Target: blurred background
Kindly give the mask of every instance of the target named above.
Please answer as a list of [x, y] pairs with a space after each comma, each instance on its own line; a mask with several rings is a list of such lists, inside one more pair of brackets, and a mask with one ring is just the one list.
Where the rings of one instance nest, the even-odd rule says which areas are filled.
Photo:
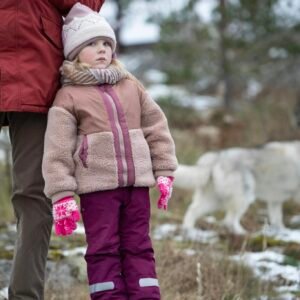
[[[106, 17], [115, 29], [118, 41], [118, 56], [126, 66], [145, 86], [167, 115], [171, 131], [175, 141], [178, 159], [181, 164], [194, 164], [204, 152], [238, 146], [250, 148], [260, 146], [270, 141], [299, 140], [300, 133], [300, 0], [158, 0], [154, 1], [140, 0], [106, 0], [100, 13]], [[208, 219], [199, 222], [196, 227], [214, 235], [218, 239], [184, 239], [178, 235], [160, 235], [164, 228], [180, 224], [193, 194], [175, 188], [169, 211], [165, 213], [157, 211], [155, 203], [157, 195], [156, 191], [152, 191], [153, 205], [152, 224], [153, 236], [162, 291], [165, 300], [222, 299], [300, 299], [300, 240], [285, 241], [259, 236], [236, 237], [229, 234]], [[85, 265], [82, 257], [85, 247], [84, 235], [79, 229], [76, 235], [66, 239], [53, 237], [49, 254], [47, 299], [88, 299], [85, 281]], [[9, 197], [11, 190], [11, 158], [8, 134], [4, 128], [0, 135], [0, 295], [5, 294], [12, 255], [15, 232], [13, 213]], [[252, 264], [247, 266], [233, 258], [244, 253], [264, 253], [267, 261], [274, 257], [268, 253], [272, 247], [279, 249], [282, 257], [275, 259], [278, 264], [267, 273], [269, 266]], [[250, 232], [255, 232], [264, 225], [265, 206], [257, 201], [248, 211], [241, 222]], [[288, 223], [292, 217], [300, 213], [300, 207], [289, 201], [284, 208], [285, 219]], [[212, 216], [217, 220], [223, 216], [221, 212]], [[291, 223], [290, 227], [299, 228], [300, 224]], [[259, 273], [262, 268], [266, 272]], [[293, 274], [289, 278], [286, 273]]]

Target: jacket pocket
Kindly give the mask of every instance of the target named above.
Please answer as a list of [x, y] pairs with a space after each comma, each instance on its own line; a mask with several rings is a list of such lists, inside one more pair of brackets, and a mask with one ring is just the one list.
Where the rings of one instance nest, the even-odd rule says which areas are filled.
[[58, 24], [47, 18], [48, 17], [41, 16], [41, 19], [42, 27], [44, 35], [49, 42], [56, 47], [56, 48], [61, 49], [63, 48], [62, 43], [61, 32], [62, 28], [63, 27]]
[[82, 163], [84, 168], [88, 168], [87, 162], [88, 154], [88, 140], [87, 135], [84, 135], [79, 152], [79, 157]]
[[130, 129], [129, 132], [132, 150], [132, 156], [134, 161], [135, 175], [136, 181], [134, 186], [152, 186], [155, 182], [153, 173], [153, 169], [150, 150], [147, 142], [141, 129]]

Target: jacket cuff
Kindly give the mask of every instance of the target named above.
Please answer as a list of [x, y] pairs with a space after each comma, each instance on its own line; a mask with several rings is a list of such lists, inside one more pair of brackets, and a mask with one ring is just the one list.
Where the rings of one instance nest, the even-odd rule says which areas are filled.
[[160, 176], [164, 176], [167, 177], [169, 176], [174, 177], [174, 172], [169, 170], [159, 170], [154, 172], [155, 179], [156, 179]]
[[74, 192], [70, 191], [66, 191], [62, 192], [55, 194], [51, 197], [52, 201], [52, 203], [56, 203], [55, 202], [66, 197], [74, 197], [75, 193], [74, 195]]

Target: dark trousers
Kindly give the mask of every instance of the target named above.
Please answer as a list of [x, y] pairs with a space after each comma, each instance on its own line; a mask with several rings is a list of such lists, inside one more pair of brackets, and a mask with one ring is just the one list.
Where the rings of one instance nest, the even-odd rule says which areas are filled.
[[113, 190], [103, 191], [85, 194], [80, 196], [82, 216], [86, 233], [86, 237], [88, 246], [85, 258], [87, 263], [87, 267], [91, 298], [93, 300], [140, 300], [144, 299], [151, 300], [160, 300], [160, 293], [156, 276], [154, 255], [149, 233], [150, 204], [149, 193], [149, 189], [144, 187], [126, 187]]
[[44, 283], [46, 263], [52, 224], [51, 201], [43, 194], [44, 184], [41, 169], [44, 141], [44, 136], [46, 128], [47, 118], [46, 114], [42, 114], [25, 112], [0, 112], [0, 131], [3, 124], [9, 124], [9, 132], [12, 148], [12, 158], [13, 164], [12, 168], [13, 180], [13, 185], [12, 202], [17, 222], [17, 237], [14, 254], [13, 265], [10, 281], [9, 290], [9, 300], [40, 300], [44, 299]]

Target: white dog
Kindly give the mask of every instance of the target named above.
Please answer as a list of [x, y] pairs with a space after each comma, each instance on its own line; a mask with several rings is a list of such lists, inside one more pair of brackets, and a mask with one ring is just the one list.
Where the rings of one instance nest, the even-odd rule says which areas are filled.
[[248, 208], [250, 204], [259, 199], [267, 203], [269, 220], [271, 225], [278, 228], [284, 228], [282, 214], [282, 205], [284, 201], [292, 198], [300, 201], [300, 142], [272, 142], [259, 149], [232, 148], [215, 152], [209, 152], [200, 157], [196, 165], [192, 166], [180, 165], [175, 174], [175, 187], [177, 187], [194, 191], [192, 202], [188, 208], [183, 221], [183, 228], [190, 228], [194, 227], [196, 220], [202, 216], [217, 210], [224, 210], [226, 214], [223, 222], [233, 233], [240, 234], [244, 234], [245, 230], [240, 223], [241, 218]]

